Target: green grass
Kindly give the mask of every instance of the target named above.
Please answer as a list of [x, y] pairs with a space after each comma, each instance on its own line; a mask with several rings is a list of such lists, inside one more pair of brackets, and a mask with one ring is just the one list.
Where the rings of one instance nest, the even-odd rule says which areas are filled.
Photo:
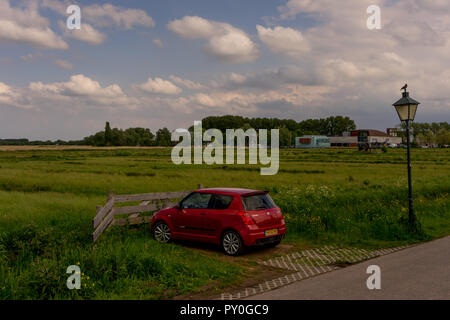
[[[259, 165], [187, 165], [175, 166], [170, 161], [170, 149], [149, 149], [85, 150], [75, 149], [60, 151], [56, 150], [0, 151], [0, 299], [65, 299], [78, 298], [101, 299], [161, 299], [200, 291], [207, 287], [221, 288], [239, 283], [246, 273], [248, 265], [241, 259], [229, 259], [213, 249], [199, 250], [179, 243], [162, 245], [152, 240], [147, 225], [131, 229], [118, 226], [102, 235], [95, 245], [91, 242], [91, 221], [95, 213], [95, 205], [105, 204], [107, 191], [112, 190], [119, 194], [192, 190], [200, 183], [207, 187], [243, 187], [270, 190], [273, 198], [283, 210], [288, 228], [287, 242], [296, 246], [328, 244], [353, 245], [365, 247], [391, 246], [428, 240], [450, 234], [450, 152], [446, 149], [414, 149], [412, 153], [415, 209], [422, 228], [419, 233], [411, 233], [407, 226], [407, 181], [405, 159], [405, 150], [390, 150], [386, 153], [376, 152], [368, 153], [350, 149], [305, 150], [281, 149], [280, 170], [276, 176], [260, 176]], [[83, 273], [82, 290], [67, 290], [65, 283], [67, 266], [78, 263]]]

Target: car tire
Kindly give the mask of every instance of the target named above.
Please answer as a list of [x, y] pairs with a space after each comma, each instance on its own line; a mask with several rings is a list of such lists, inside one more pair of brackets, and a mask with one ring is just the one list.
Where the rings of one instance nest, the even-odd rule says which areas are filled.
[[229, 231], [225, 231], [222, 237], [221, 242], [222, 249], [226, 254], [232, 256], [236, 256], [243, 252], [244, 247], [243, 242], [239, 234], [236, 232], [232, 230], [227, 230]]
[[172, 240], [171, 233], [169, 226], [165, 223], [165, 222], [161, 221], [155, 224], [153, 228], [153, 236], [155, 240], [159, 242], [166, 243], [170, 242]]

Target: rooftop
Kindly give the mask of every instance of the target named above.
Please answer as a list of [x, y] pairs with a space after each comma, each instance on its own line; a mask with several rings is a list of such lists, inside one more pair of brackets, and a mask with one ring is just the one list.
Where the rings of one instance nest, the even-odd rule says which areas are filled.
[[373, 129], [360, 129], [356, 130], [352, 130], [351, 132], [368, 132], [368, 135], [371, 136], [381, 136], [386, 137], [388, 136], [386, 132], [381, 131]]

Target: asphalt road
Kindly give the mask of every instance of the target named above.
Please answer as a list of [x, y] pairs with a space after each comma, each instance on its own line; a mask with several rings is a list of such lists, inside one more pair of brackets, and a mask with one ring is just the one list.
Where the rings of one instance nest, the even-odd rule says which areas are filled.
[[[354, 265], [291, 284], [262, 294], [249, 297], [248, 299], [266, 299], [270, 300], [283, 299], [289, 300], [306, 299], [355, 299], [359, 300], [374, 299], [450, 299], [450, 237], [446, 237], [373, 259]], [[369, 276], [366, 272], [369, 265], [379, 265], [381, 273], [381, 289], [368, 290], [366, 282]]]

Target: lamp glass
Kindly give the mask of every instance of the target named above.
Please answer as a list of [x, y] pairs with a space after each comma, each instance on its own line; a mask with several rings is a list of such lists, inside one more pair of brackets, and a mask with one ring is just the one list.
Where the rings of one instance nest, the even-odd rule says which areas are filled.
[[395, 106], [396, 110], [401, 121], [405, 121], [409, 120], [412, 121], [414, 120], [418, 104], [406, 104], [404, 105], [399, 105]]

